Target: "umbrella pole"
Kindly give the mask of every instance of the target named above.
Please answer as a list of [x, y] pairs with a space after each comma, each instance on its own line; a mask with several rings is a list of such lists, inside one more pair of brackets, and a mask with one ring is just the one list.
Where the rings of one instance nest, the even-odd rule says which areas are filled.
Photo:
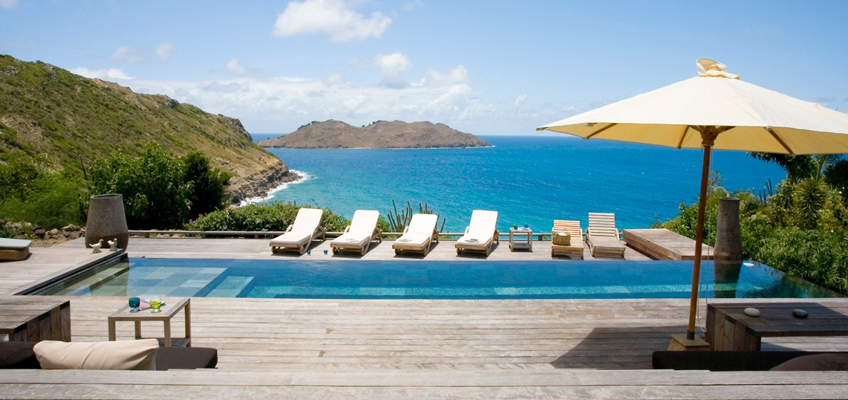
[[696, 225], [696, 244], [691, 293], [689, 317], [687, 333], [687, 339], [692, 340], [695, 338], [695, 322], [697, 310], [697, 304], [699, 289], [699, 282], [702, 253], [703, 233], [705, 215], [706, 197], [708, 182], [711, 148], [717, 135], [710, 130], [702, 131], [702, 138], [704, 150], [703, 159], [702, 175], [699, 199], [697, 224]]

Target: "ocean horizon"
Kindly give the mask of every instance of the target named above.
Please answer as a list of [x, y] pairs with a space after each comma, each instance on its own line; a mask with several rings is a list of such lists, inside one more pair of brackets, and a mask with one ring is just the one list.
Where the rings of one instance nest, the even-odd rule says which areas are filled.
[[[646, 228], [656, 221], [667, 221], [675, 216], [681, 203], [697, 202], [703, 154], [701, 150], [682, 149], [600, 140], [586, 140], [564, 135], [559, 136], [479, 136], [493, 147], [433, 149], [267, 149], [304, 178], [298, 181], [284, 184], [270, 193], [268, 197], [253, 202], [291, 201], [328, 209], [349, 219], [357, 209], [378, 210], [384, 218], [393, 211], [392, 200], [397, 201], [398, 211], [410, 200], [415, 213], [424, 202], [445, 220], [445, 231], [462, 232], [469, 223], [472, 210], [479, 209], [499, 211], [498, 229], [505, 233], [512, 225], [527, 226], [537, 232], [550, 231], [554, 219], [579, 220], [585, 230], [589, 212], [615, 212], [619, 229]], [[758, 194], [770, 179], [773, 185], [785, 178], [785, 171], [777, 165], [754, 159], [744, 152], [714, 151], [710, 168], [722, 177], [721, 186], [730, 191], [751, 190]], [[281, 134], [252, 134], [255, 141], [276, 137]]]

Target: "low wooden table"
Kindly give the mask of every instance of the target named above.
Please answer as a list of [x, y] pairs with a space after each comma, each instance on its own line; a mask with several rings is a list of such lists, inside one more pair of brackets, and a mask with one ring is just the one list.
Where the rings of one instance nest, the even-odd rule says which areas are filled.
[[[531, 229], [525, 228], [524, 229], [520, 228], [519, 229], [509, 228], [509, 247], [511, 251], [521, 250], [525, 250], [532, 251], [532, 236], [533, 234]], [[519, 238], [519, 236], [524, 236], [527, 238]]]
[[[711, 344], [711, 350], [740, 351], [760, 351], [762, 337], [813, 336], [848, 336], [848, 308], [829, 307], [815, 302], [788, 303], [708, 304], [706, 340]], [[748, 307], [757, 308], [760, 312], [760, 317], [751, 317], [744, 314], [744, 309]], [[805, 319], [795, 318], [791, 312], [795, 309], [803, 309], [810, 315]]]
[[50, 340], [71, 341], [70, 312], [70, 302], [66, 300], [58, 300], [50, 297], [18, 296], [0, 298], [0, 335], [7, 335], [9, 341], [24, 341], [37, 342], [43, 340]]
[[[161, 321], [164, 325], [164, 338], [161, 344], [166, 347], [170, 347], [173, 345], [187, 347], [191, 347], [190, 312], [190, 298], [169, 298], [164, 300], [165, 304], [159, 313], [154, 313], [149, 309], [141, 310], [131, 314], [128, 304], [108, 317], [109, 331], [109, 341], [116, 341], [116, 321], [131, 321], [135, 323], [135, 338], [138, 339], [142, 338], [141, 331], [141, 323], [147, 321]], [[184, 310], [185, 314], [185, 338], [171, 338], [171, 320], [180, 310]]]

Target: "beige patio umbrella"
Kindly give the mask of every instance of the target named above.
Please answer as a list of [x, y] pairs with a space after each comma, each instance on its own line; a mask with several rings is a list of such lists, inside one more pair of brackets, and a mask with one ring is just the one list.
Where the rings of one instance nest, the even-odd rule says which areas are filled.
[[704, 211], [711, 149], [716, 149], [791, 154], [835, 154], [848, 153], [848, 115], [739, 80], [738, 76], [728, 73], [726, 66], [708, 58], [699, 58], [697, 62], [699, 76], [537, 128], [575, 135], [587, 139], [603, 139], [680, 148], [703, 148], [703, 164], [696, 232], [695, 256], [687, 338], [694, 339], [695, 324], [703, 235]]

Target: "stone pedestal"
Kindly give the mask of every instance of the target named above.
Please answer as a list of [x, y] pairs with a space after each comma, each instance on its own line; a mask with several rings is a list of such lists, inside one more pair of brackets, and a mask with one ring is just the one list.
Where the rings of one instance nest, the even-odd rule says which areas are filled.
[[718, 262], [722, 261], [737, 262], [741, 263], [743, 255], [739, 219], [739, 199], [731, 198], [721, 198], [719, 201], [719, 206], [715, 247], [714, 252], [714, 259]]
[[129, 235], [123, 203], [123, 199], [121, 194], [104, 194], [100, 195], [91, 196], [90, 200], [89, 207], [85, 238], [85, 245], [88, 248], [102, 240], [113, 240], [117, 238], [118, 242], [118, 248], [127, 249]]

